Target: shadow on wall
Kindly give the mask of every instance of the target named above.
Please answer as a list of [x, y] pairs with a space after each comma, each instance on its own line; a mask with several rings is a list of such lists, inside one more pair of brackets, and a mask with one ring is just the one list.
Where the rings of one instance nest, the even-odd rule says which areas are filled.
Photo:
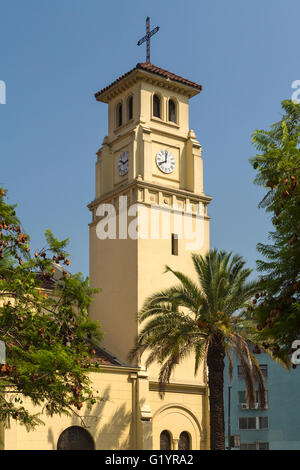
[[[113, 403], [110, 399], [110, 385], [104, 391], [101, 401], [94, 405], [91, 410], [87, 410], [86, 414], [82, 415], [84, 421], [87, 429], [93, 438], [96, 449], [110, 450], [115, 449], [122, 450], [131, 448], [132, 422], [132, 410], [126, 411], [126, 407], [125, 403], [118, 407], [113, 413], [107, 423], [107, 415], [105, 416], [107, 405]], [[53, 433], [53, 428], [49, 427], [48, 432], [48, 441], [51, 445], [53, 450], [57, 450], [57, 443], [59, 435], [56, 438], [56, 433]], [[76, 426], [82, 426], [80, 419], [74, 414], [70, 419], [67, 427]], [[124, 434], [128, 426], [130, 427], [128, 433]], [[101, 425], [101, 420], [105, 419], [105, 424]]]

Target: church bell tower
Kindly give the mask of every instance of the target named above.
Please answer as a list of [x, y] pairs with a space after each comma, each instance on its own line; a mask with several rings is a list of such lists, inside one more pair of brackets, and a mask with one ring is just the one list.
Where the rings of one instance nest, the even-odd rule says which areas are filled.
[[[90, 225], [90, 278], [93, 287], [101, 287], [101, 293], [95, 296], [90, 312], [92, 319], [99, 321], [104, 333], [103, 346], [123, 363], [128, 363], [127, 356], [132, 347], [139, 330], [137, 314], [148, 296], [177, 282], [170, 273], [163, 273], [166, 264], [195, 278], [191, 258], [191, 252], [205, 253], [209, 248], [209, 220], [206, 207], [212, 199], [204, 194], [203, 184], [202, 150], [193, 130], [189, 129], [189, 100], [200, 93], [201, 85], [146, 62], [139, 63], [132, 69], [95, 94], [96, 101], [108, 104], [108, 131], [97, 154], [95, 199], [88, 206], [92, 214], [92, 221]], [[174, 380], [192, 381], [193, 374], [182, 364], [176, 369]], [[191, 235], [196, 233], [198, 220], [201, 233], [194, 242]]]

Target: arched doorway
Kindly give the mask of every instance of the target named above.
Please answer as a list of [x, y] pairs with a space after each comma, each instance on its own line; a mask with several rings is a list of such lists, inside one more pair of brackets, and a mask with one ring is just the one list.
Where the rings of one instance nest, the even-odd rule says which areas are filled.
[[183, 431], [180, 435], [178, 445], [178, 449], [181, 450], [190, 450], [190, 438], [189, 434], [185, 431]]
[[160, 450], [171, 450], [171, 437], [169, 432], [165, 430], [161, 432], [160, 437]]
[[78, 426], [71, 426], [63, 431], [58, 440], [57, 446], [57, 450], [95, 450], [95, 447], [93, 439], [89, 432], [83, 428]]

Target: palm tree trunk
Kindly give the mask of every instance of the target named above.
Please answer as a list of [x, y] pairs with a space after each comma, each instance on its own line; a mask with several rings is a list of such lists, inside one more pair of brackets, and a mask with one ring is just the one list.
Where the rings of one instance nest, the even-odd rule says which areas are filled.
[[225, 450], [225, 433], [224, 410], [224, 398], [223, 394], [224, 390], [224, 363], [225, 351], [223, 337], [220, 335], [214, 335], [208, 348], [207, 363], [209, 375], [209, 381], [208, 379], [209, 389], [210, 413], [210, 442], [211, 450]]

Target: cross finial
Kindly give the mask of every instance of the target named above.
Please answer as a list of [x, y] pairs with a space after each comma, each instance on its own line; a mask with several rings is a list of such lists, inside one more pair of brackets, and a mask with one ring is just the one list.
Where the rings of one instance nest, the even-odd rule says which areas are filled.
[[145, 42], [146, 42], [146, 62], [150, 63], [150, 39], [154, 34], [158, 32], [159, 28], [159, 26], [155, 27], [151, 32], [150, 29], [150, 19], [148, 16], [146, 19], [146, 35], [138, 41], [137, 45], [139, 46]]

